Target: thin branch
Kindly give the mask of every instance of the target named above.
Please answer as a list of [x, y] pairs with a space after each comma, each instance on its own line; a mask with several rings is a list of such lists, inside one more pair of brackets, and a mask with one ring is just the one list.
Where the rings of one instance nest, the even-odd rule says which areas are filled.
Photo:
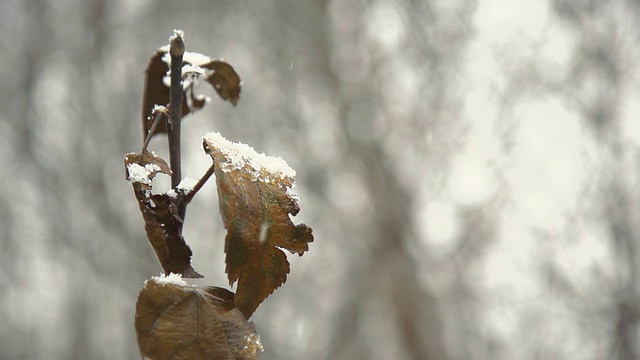
[[151, 127], [149, 129], [145, 137], [142, 148], [143, 152], [147, 149], [149, 143], [159, 124], [161, 119], [164, 112], [160, 111], [158, 111], [155, 117]]
[[215, 168], [214, 164], [213, 163], [210, 167], [194, 186], [192, 190], [184, 197], [183, 202], [185, 205], [189, 203], [193, 198], [197, 192], [201, 189], [211, 176], [213, 175]]
[[[170, 163], [172, 173], [171, 182], [172, 188], [176, 188], [182, 179], [181, 172], [180, 137], [182, 95], [183, 93], [181, 78], [182, 66], [182, 60], [185, 48], [181, 32], [175, 31], [173, 36], [170, 39], [170, 47], [169, 51], [171, 58], [171, 76], [169, 113], [168, 132]], [[181, 210], [181, 215], [184, 211], [185, 210]]]

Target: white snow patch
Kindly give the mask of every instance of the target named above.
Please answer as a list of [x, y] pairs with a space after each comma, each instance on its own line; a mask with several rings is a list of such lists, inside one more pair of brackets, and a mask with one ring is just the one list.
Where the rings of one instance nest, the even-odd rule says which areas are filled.
[[[186, 194], [190, 193], [198, 182], [199, 181], [192, 178], [186, 177], [176, 186], [176, 189], [180, 190], [185, 194]], [[173, 198], [176, 198], [177, 196], [175, 189], [170, 189], [172, 190], [167, 191], [167, 195]]]
[[[183, 58], [183, 64], [182, 73], [183, 75], [189, 73], [193, 75], [206, 75], [206, 70], [200, 66], [203, 65], [213, 60], [208, 56], [198, 53], [185, 51]], [[157, 49], [159, 51], [164, 51], [165, 53], [161, 60], [167, 64], [168, 69], [163, 79], [163, 84], [168, 87], [170, 87], [171, 63], [171, 58], [168, 45]], [[182, 86], [190, 84], [185, 82]]]
[[204, 75], [206, 71], [202, 68], [198, 66], [189, 64], [185, 64], [182, 68], [182, 71], [183, 77], [185, 73], [186, 74], [191, 73], [189, 74]]
[[162, 105], [154, 104], [152, 111], [152, 112], [156, 113], [157, 112], [167, 112], [168, 110], [166, 106]]
[[[200, 66], [205, 64], [211, 61], [211, 57], [200, 53], [194, 52], [185, 51], [183, 58], [183, 62], [189, 63], [195, 66]], [[162, 58], [162, 61], [166, 63], [170, 68], [171, 62], [171, 57], [169, 53], [169, 44], [164, 46], [157, 49], [157, 50], [165, 53]]]
[[208, 56], [200, 53], [194, 52], [188, 52], [188, 51], [184, 53], [183, 58], [183, 62], [187, 62], [192, 64], [196, 66], [200, 66], [205, 64], [211, 61], [212, 59]]
[[277, 178], [288, 178], [293, 179], [296, 173], [281, 157], [276, 157], [268, 156], [263, 153], [258, 153], [250, 146], [246, 144], [233, 142], [226, 139], [217, 132], [208, 132], [203, 138], [225, 156], [221, 165], [221, 171], [227, 172], [248, 168], [255, 179], [269, 181], [277, 180]]
[[[155, 281], [158, 284], [162, 285], [171, 284], [181, 286], [188, 286], [190, 285], [183, 280], [181, 275], [179, 274], [169, 273], [171, 274], [167, 275], [162, 274], [159, 276], [152, 276], [151, 280]], [[146, 280], [145, 283], [146, 285]]]
[[127, 169], [129, 176], [128, 180], [133, 183], [140, 183], [150, 185], [151, 183], [151, 178], [152, 174], [161, 170], [159, 165], [153, 164], [146, 164], [144, 167], [136, 163], [132, 163], [127, 165]]
[[191, 192], [195, 186], [198, 182], [198, 180], [192, 178], [186, 177], [178, 184], [177, 188], [184, 191], [186, 193]]

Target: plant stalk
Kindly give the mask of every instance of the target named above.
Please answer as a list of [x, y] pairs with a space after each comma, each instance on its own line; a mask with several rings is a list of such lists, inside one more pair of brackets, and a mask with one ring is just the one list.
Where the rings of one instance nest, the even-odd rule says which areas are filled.
[[185, 46], [181, 35], [177, 32], [170, 38], [170, 47], [169, 51], [171, 58], [170, 81], [171, 79], [170, 90], [169, 116], [168, 125], [168, 135], [170, 164], [172, 172], [171, 181], [172, 188], [176, 188], [182, 179], [181, 172], [180, 137], [181, 129], [182, 97], [183, 91], [181, 77], [182, 61], [185, 50]]

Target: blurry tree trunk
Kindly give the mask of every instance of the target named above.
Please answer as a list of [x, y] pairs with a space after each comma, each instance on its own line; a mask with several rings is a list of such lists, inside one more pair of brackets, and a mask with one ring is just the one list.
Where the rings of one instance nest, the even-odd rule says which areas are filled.
[[[379, 90], [371, 87], [369, 82], [362, 85], [345, 84], [332, 68], [331, 57], [337, 47], [364, 40], [350, 37], [344, 33], [332, 33], [331, 27], [327, 24], [325, 35], [316, 53], [322, 61], [321, 68], [327, 70], [328, 90], [334, 97], [342, 127], [344, 156], [352, 158], [351, 164], [359, 167], [365, 180], [366, 192], [371, 200], [371, 222], [360, 232], [372, 236], [356, 240], [365, 244], [362, 263], [353, 265], [354, 271], [346, 289], [346, 301], [340, 312], [327, 359], [360, 359], [381, 358], [380, 351], [390, 340], [380, 342], [379, 348], [372, 347], [373, 341], [361, 338], [372, 322], [379, 328], [371, 330], [397, 339], [397, 354], [399, 358], [428, 360], [433, 359], [447, 359], [442, 322], [437, 300], [419, 280], [417, 261], [428, 261], [419, 254], [411, 254], [412, 242], [416, 240], [413, 225], [412, 189], [408, 189], [400, 183], [398, 164], [387, 151], [380, 138], [374, 136], [372, 118], [359, 120], [371, 124], [363, 126], [362, 133], [354, 134], [353, 126], [348, 123], [354, 120], [348, 112], [363, 102], [370, 104], [370, 114], [374, 115], [383, 112]], [[325, 12], [328, 17], [330, 2], [325, 2]], [[381, 301], [372, 309], [371, 305], [374, 300]], [[418, 137], [417, 142], [424, 142], [425, 138]], [[416, 129], [421, 128], [420, 124], [414, 123]], [[408, 147], [417, 145], [408, 142]], [[408, 119], [396, 119], [403, 122]]]
[[[603, 164], [603, 173], [611, 175], [602, 177], [600, 187], [602, 212], [616, 257], [619, 282], [612, 284], [611, 312], [614, 332], [611, 339], [611, 357], [622, 360], [640, 359], [640, 262], [640, 249], [638, 242], [640, 238], [640, 200], [630, 179], [637, 178], [639, 162], [627, 160], [635, 150], [625, 143], [620, 117], [625, 79], [632, 79], [626, 70], [622, 36], [630, 35], [620, 28], [619, 7], [624, 8], [637, 21], [640, 16], [637, 5], [629, 1], [613, 2], [575, 2], [563, 0], [555, 0], [555, 11], [573, 27], [579, 35], [578, 46], [569, 83], [575, 86], [566, 88], [569, 96], [577, 103], [592, 134], [601, 144], [607, 163]], [[596, 81], [596, 91], [592, 93], [582, 91], [583, 82], [589, 80]], [[634, 37], [640, 35], [635, 29]]]

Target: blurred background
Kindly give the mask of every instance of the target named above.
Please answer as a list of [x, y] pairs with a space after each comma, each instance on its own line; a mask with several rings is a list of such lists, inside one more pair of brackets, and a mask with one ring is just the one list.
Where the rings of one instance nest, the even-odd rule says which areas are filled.
[[[250, 144], [260, 152], [283, 157], [296, 171], [302, 212], [293, 220], [313, 226], [316, 241], [302, 258], [289, 256], [293, 268], [286, 284], [263, 303], [253, 318], [266, 350], [260, 359], [640, 359], [640, 170], [640, 3], [630, 0], [424, 1], [394, 0], [247, 1], [5, 0], [0, 5], [0, 304], [0, 359], [139, 359], [133, 324], [136, 297], [145, 279], [162, 271], [145, 234], [131, 186], [124, 179], [123, 154], [141, 149], [141, 106], [145, 66], [154, 49], [166, 44], [174, 28], [184, 29], [187, 49], [229, 61], [243, 78], [242, 96], [236, 109], [203, 86], [211, 104], [183, 123], [184, 175], [198, 179], [211, 161], [200, 149], [202, 134], [215, 129], [231, 140]], [[184, 236], [194, 252], [193, 267], [208, 278], [197, 284], [226, 286], [223, 251], [224, 234], [212, 180], [188, 208]], [[150, 148], [166, 155], [165, 139], [157, 136]]]

